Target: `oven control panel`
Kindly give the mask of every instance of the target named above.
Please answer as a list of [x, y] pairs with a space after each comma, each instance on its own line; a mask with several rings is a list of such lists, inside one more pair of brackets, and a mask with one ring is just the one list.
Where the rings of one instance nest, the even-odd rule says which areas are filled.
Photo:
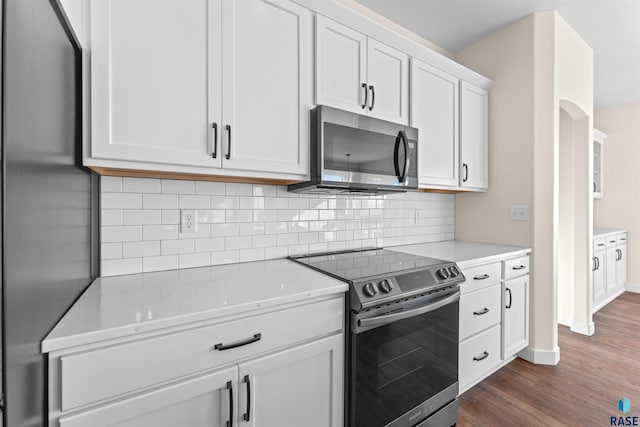
[[410, 297], [440, 286], [459, 283], [465, 280], [463, 275], [455, 263], [438, 265], [432, 268], [386, 277], [376, 277], [353, 283], [351, 294], [352, 308], [359, 310], [394, 301], [405, 296]]

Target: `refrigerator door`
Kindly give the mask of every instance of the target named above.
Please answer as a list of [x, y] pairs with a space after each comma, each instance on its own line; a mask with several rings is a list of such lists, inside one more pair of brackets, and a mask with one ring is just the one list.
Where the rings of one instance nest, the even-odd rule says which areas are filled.
[[91, 261], [97, 254], [92, 228], [97, 181], [89, 171], [81, 166], [81, 77], [80, 50], [55, 0], [3, 0], [3, 30], [2, 133], [2, 327], [3, 335], [2, 362], [5, 426], [41, 426], [46, 418], [46, 372], [45, 359], [40, 351], [40, 343], [78, 296], [90, 283], [94, 275]]

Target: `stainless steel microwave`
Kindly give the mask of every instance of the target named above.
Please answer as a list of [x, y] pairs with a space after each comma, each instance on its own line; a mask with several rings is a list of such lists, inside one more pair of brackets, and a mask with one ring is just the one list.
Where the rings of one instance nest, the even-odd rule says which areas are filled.
[[288, 191], [302, 193], [365, 193], [382, 194], [417, 189], [418, 181], [417, 161], [418, 143], [418, 130], [411, 127], [325, 106], [318, 106], [310, 111], [310, 181], [288, 185]]

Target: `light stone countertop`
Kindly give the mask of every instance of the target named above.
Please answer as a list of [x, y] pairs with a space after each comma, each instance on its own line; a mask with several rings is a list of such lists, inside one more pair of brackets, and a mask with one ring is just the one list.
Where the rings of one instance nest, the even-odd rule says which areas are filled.
[[605, 236], [605, 235], [623, 233], [628, 231], [624, 229], [606, 229], [602, 228], [604, 229], [594, 229], [593, 232], [593, 238], [597, 238]]
[[461, 267], [465, 268], [474, 265], [486, 263], [503, 259], [506, 257], [513, 257], [525, 255], [531, 252], [530, 248], [514, 246], [480, 243], [455, 240], [440, 242], [389, 247], [386, 249], [422, 256], [436, 258], [445, 260], [455, 262]]
[[273, 260], [108, 277], [96, 279], [42, 342], [42, 352], [49, 352], [74, 346], [88, 344], [110, 339], [127, 337], [146, 332], [186, 325], [194, 322], [211, 320], [221, 317], [348, 291], [348, 284], [286, 259]]

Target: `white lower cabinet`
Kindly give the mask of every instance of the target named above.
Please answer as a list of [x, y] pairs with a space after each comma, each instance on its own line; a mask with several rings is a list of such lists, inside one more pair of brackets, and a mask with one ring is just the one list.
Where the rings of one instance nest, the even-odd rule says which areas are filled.
[[241, 315], [210, 325], [122, 342], [110, 340], [79, 348], [72, 347], [49, 354], [49, 425], [53, 427], [133, 427], [216, 426], [295, 427], [300, 426], [341, 427], [343, 422], [343, 359], [344, 355], [343, 310], [344, 298], [340, 297], [320, 298], [317, 302], [292, 306], [252, 316]]
[[460, 315], [459, 378], [460, 393], [462, 393], [513, 359], [516, 354], [528, 345], [529, 333], [529, 255], [507, 257], [487, 263], [462, 266], [462, 272], [467, 280], [461, 284]]
[[592, 312], [596, 312], [621, 294], [624, 290], [627, 277], [627, 232], [622, 230], [603, 232], [594, 235], [593, 242], [592, 276], [593, 286], [592, 292], [593, 306]]

